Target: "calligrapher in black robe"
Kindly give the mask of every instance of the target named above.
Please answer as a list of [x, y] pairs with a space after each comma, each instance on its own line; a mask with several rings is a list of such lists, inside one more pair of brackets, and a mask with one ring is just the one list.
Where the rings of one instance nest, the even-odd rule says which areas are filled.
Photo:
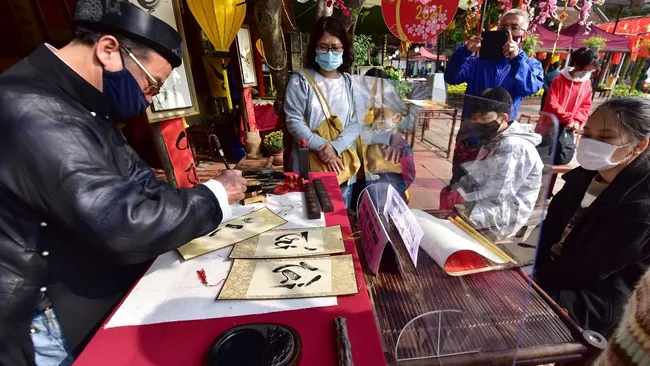
[[[45, 44], [0, 76], [0, 365], [34, 365], [34, 351], [30, 336], [30, 324], [44, 293], [56, 312], [64, 335], [74, 354], [78, 354], [114, 307], [143, 273], [151, 259], [215, 229], [223, 218], [223, 212], [213, 190], [204, 184], [193, 188], [175, 189], [155, 177], [152, 171], [126, 143], [112, 119], [112, 108], [106, 96], [69, 67], [50, 49]], [[175, 63], [170, 53], [170, 64]]]

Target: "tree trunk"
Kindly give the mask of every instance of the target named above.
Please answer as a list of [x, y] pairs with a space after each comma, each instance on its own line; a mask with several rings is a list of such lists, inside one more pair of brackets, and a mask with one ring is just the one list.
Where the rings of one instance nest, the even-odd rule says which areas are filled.
[[327, 0], [318, 0], [317, 5], [316, 13], [316, 17], [315, 21], [323, 17], [328, 17], [333, 15], [333, 6], [327, 6]]
[[266, 61], [270, 69], [276, 91], [276, 97], [275, 110], [279, 115], [283, 108], [286, 87], [289, 79], [288, 66], [288, 57], [282, 29], [280, 11], [282, 7], [282, 0], [259, 0], [255, 2], [254, 15], [259, 33], [260, 39], [262, 39]]
[[[348, 32], [352, 38], [354, 35], [358, 16], [351, 15], [351, 16], [341, 18], [343, 21]], [[365, 0], [344, 0], [344, 4], [355, 14], [359, 14], [363, 7]]]
[[627, 55], [625, 62], [619, 74], [619, 75], [620, 80], [622, 85], [623, 83], [623, 82], [626, 78], [629, 67], [631, 63], [631, 53]]
[[638, 58], [638, 63], [639, 67], [637, 67], [630, 83], [631, 90], [637, 90], [636, 87], [637, 84], [645, 66], [645, 64], [647, 60], [647, 58], [642, 58], [639, 60]]

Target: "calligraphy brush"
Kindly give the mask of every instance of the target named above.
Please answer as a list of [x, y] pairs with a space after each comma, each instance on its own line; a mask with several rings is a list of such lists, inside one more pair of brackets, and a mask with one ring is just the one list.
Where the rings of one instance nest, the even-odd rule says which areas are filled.
[[219, 140], [217, 136], [215, 134], [211, 134], [209, 137], [210, 142], [214, 144], [215, 147], [218, 151], [220, 156], [224, 163], [227, 170], [231, 169], [226, 159]]

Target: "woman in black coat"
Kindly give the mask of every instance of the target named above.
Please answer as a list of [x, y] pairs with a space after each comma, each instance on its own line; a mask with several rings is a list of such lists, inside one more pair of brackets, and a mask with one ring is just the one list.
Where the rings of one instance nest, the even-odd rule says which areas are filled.
[[553, 199], [542, 227], [542, 235], [537, 255], [535, 279], [544, 290], [584, 328], [596, 331], [607, 337], [611, 335], [637, 282], [650, 266], [650, 153], [648, 149], [650, 133], [650, 100], [638, 98], [611, 99], [599, 107], [587, 121], [577, 152], [577, 159], [581, 166], [564, 175], [565, 185]]

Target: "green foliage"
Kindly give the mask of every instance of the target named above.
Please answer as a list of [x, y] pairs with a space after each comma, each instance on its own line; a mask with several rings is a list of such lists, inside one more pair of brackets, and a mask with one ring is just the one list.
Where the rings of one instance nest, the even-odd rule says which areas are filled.
[[539, 42], [539, 36], [535, 34], [530, 34], [523, 39], [521, 45], [521, 49], [523, 50], [526, 55], [531, 55], [529, 54], [534, 53], [537, 46]]
[[401, 70], [397, 70], [391, 67], [384, 68], [389, 79], [394, 80], [395, 82], [398, 93], [401, 98], [407, 98], [408, 94], [411, 90], [411, 87], [406, 84], [402, 79], [403, 74]]
[[354, 65], [355, 69], [359, 66], [363, 66], [371, 64], [369, 57], [375, 47], [371, 36], [367, 35], [358, 34], [354, 36], [353, 49], [355, 56]]
[[641, 97], [645, 96], [645, 94], [641, 92], [630, 87], [629, 85], [625, 84], [617, 84], [612, 93], [612, 97], [619, 98], [619, 97], [636, 96], [641, 96]]
[[466, 91], [467, 86], [466, 82], [458, 85], [447, 85], [447, 93], [451, 95], [464, 95]]
[[[467, 88], [467, 84], [465, 83], [461, 83], [463, 84], [455, 85], [451, 85], [447, 84], [447, 93], [451, 96], [460, 96], [465, 94]], [[538, 92], [533, 95], [529, 96], [532, 97], [541, 97], [543, 94], [544, 90], [540, 89]]]
[[606, 45], [607, 41], [608, 40], [602, 37], [594, 36], [588, 39], [584, 40], [583, 41], [582, 43], [588, 48], [596, 52], [598, 52]]
[[283, 131], [275, 131], [270, 133], [264, 137], [264, 144], [268, 150], [276, 151], [280, 151], [284, 150], [283, 139]]

